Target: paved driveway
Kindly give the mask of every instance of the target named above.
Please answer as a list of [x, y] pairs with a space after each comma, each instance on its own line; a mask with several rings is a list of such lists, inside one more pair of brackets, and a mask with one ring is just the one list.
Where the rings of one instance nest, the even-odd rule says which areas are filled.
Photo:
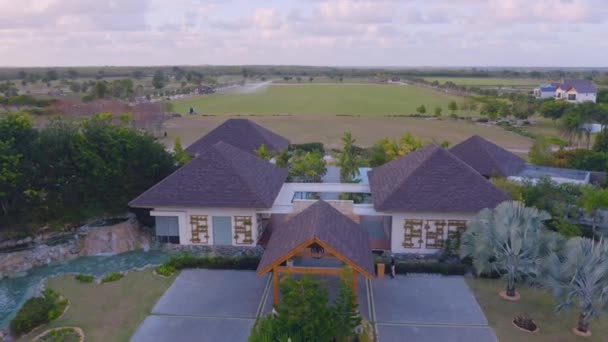
[[[271, 311], [272, 303], [272, 285], [269, 277], [258, 277], [253, 271], [201, 270], [183, 270], [152, 310], [152, 314], [145, 319], [131, 339], [136, 342], [215, 341], [246, 342], [256, 318]], [[447, 277], [428, 275], [412, 275], [366, 281], [362, 278], [358, 281], [360, 310], [363, 317], [374, 323], [380, 342], [404, 341], [497, 342], [497, 338], [487, 324], [487, 320], [462, 277]], [[331, 294], [338, 288], [338, 277], [319, 277], [334, 289]]]
[[405, 276], [399, 275], [394, 279], [386, 278], [372, 280], [373, 308], [379, 341], [383, 342], [402, 341], [446, 341], [463, 342], [467, 341], [486, 342], [494, 342], [498, 341], [492, 330], [488, 327], [486, 318], [468, 287], [463, 277], [446, 277], [434, 275], [411, 275]]
[[269, 277], [259, 277], [252, 271], [212, 270], [197, 269], [195, 270], [183, 270], [152, 310], [152, 314], [145, 319], [132, 338], [132, 341], [151, 341], [155, 342], [174, 341], [247, 341], [257, 316], [263, 309], [263, 300], [269, 288]]

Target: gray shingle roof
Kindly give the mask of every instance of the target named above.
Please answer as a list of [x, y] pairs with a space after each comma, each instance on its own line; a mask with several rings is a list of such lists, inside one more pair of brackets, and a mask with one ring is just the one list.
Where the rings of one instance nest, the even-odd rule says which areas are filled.
[[283, 224], [275, 228], [266, 247], [264, 254], [258, 266], [258, 272], [263, 272], [270, 266], [282, 259], [287, 254], [305, 242], [315, 238], [327, 244], [371, 276], [374, 274], [372, 254], [369, 237], [366, 231], [359, 225], [324, 201], [319, 200]]
[[518, 174], [525, 166], [525, 161], [514, 154], [477, 135], [475, 135], [451, 148], [450, 152], [469, 165], [485, 177], [496, 176], [506, 177]]
[[448, 151], [434, 145], [429, 145], [402, 158], [392, 161], [369, 172], [370, 185], [375, 209], [379, 211], [400, 212], [476, 212], [484, 208], [491, 208], [508, 199], [507, 195], [497, 188], [475, 170]]
[[287, 176], [287, 170], [278, 167], [251, 154], [245, 152], [224, 142], [219, 142], [205, 150], [197, 157], [161, 181], [129, 203], [130, 207], [142, 207], [146, 208], [161, 207], [202, 207], [225, 208], [267, 208], [271, 207]]
[[597, 88], [593, 82], [589, 80], [584, 80], [580, 79], [578, 80], [574, 79], [565, 80], [559, 86], [561, 89], [567, 91], [573, 88], [579, 93], [597, 93]]
[[289, 141], [282, 137], [248, 119], [229, 119], [196, 141], [186, 148], [186, 152], [193, 156], [199, 154], [205, 149], [220, 141], [223, 141], [233, 146], [252, 154], [264, 143], [269, 150], [279, 152], [288, 147]]

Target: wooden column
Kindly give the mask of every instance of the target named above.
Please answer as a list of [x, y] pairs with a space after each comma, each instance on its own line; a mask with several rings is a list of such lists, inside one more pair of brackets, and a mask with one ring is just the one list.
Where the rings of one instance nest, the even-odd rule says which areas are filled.
[[358, 273], [354, 270], [353, 269], [352, 276], [352, 286], [353, 292], [355, 296], [355, 299], [358, 303], [358, 285], [357, 287]]
[[275, 308], [279, 303], [280, 299], [279, 282], [278, 271], [275, 267], [272, 272], [273, 272], [273, 301]]

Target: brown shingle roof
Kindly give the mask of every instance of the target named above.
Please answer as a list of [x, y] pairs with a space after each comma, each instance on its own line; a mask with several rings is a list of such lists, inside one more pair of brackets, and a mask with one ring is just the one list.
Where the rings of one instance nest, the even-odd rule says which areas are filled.
[[287, 255], [297, 247], [310, 240], [316, 239], [328, 245], [364, 272], [370, 277], [374, 274], [372, 254], [368, 233], [356, 223], [326, 202], [320, 199], [282, 225], [275, 228], [266, 247], [264, 254], [258, 266], [258, 273], [266, 273], [269, 267], [278, 262], [283, 262]]
[[374, 206], [377, 211], [410, 212], [475, 212], [488, 207], [492, 208], [501, 202], [508, 199], [507, 195], [493, 185], [476, 171], [448, 151], [434, 145], [429, 145], [418, 151], [374, 169], [368, 173]]
[[485, 177], [496, 176], [506, 177], [518, 174], [525, 166], [525, 161], [514, 154], [477, 135], [475, 135], [456, 145], [450, 149], [450, 152], [472, 167]]
[[224, 142], [218, 142], [193, 160], [176, 171], [129, 203], [130, 206], [150, 208], [157, 207], [202, 207], [225, 208], [267, 208], [271, 207], [287, 176], [287, 170], [278, 167], [251, 154], [247, 153]]
[[233, 146], [252, 154], [264, 143], [269, 150], [279, 152], [288, 147], [289, 141], [282, 137], [248, 119], [229, 119], [196, 141], [186, 148], [186, 152], [193, 156], [199, 154], [205, 149], [220, 141], [223, 141]]

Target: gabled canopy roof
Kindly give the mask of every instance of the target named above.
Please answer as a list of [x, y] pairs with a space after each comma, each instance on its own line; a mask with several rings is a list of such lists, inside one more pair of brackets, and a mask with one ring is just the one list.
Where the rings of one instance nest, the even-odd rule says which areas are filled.
[[288, 147], [289, 141], [282, 137], [248, 119], [229, 119], [196, 141], [186, 148], [186, 152], [193, 156], [199, 154], [205, 149], [220, 141], [223, 141], [248, 153], [253, 154], [263, 143], [271, 151], [279, 152]]
[[469, 165], [485, 177], [496, 176], [506, 177], [518, 174], [525, 166], [525, 161], [519, 157], [512, 153], [477, 135], [475, 135], [456, 145], [450, 149], [450, 152]]
[[568, 80], [564, 80], [558, 87], [564, 91], [568, 91], [573, 88], [579, 93], [597, 93], [597, 88], [593, 82], [589, 80], [581, 80], [572, 79]]
[[273, 231], [257, 270], [260, 275], [269, 272], [273, 268], [291, 258], [298, 252], [315, 243], [320, 245], [337, 258], [351, 266], [358, 272], [369, 278], [373, 277], [374, 271], [371, 248], [368, 234], [359, 225], [324, 201], [319, 200]]
[[176, 171], [129, 203], [130, 207], [142, 207], [146, 208], [161, 207], [202, 207], [225, 208], [270, 208], [287, 176], [287, 170], [278, 167], [251, 154], [247, 153], [224, 142], [218, 142], [200, 155]]
[[379, 211], [400, 212], [476, 212], [485, 208], [492, 208], [501, 202], [508, 199], [507, 195], [497, 188], [475, 170], [448, 151], [434, 145], [429, 145], [420, 150], [411, 153], [406, 156], [369, 171], [369, 177], [373, 201], [375, 209]]

